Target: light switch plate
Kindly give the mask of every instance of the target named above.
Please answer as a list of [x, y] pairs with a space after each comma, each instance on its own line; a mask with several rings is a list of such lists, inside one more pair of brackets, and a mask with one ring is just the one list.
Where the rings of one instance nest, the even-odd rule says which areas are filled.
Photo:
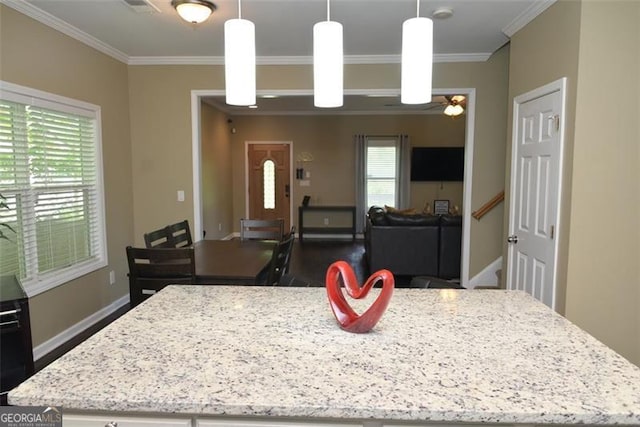
[[185, 194], [183, 190], [178, 190], [177, 193], [177, 201], [182, 202], [184, 202], [185, 198]]

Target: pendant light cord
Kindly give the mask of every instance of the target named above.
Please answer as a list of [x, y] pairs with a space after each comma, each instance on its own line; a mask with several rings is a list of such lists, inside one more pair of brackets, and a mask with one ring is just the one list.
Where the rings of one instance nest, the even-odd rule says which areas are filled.
[[241, 0], [238, 0], [238, 15], [239, 19], [242, 19], [241, 14]]
[[330, 21], [330, 0], [327, 0], [327, 21]]
[[420, 0], [417, 0], [417, 17], [421, 16], [420, 15]]

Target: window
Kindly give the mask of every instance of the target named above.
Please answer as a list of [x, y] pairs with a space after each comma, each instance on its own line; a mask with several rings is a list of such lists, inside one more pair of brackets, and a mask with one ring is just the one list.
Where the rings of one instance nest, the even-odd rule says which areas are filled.
[[398, 142], [395, 140], [374, 140], [368, 139], [366, 143], [366, 206], [382, 206], [386, 205], [391, 206], [398, 206]]
[[0, 210], [0, 222], [9, 225], [15, 232], [4, 230], [7, 239], [0, 239], [0, 275], [17, 274], [30, 297], [107, 265], [104, 218], [99, 107], [85, 103], [0, 81], [0, 191], [7, 206]]
[[275, 162], [272, 160], [266, 160], [263, 165], [263, 205], [264, 209], [275, 209]]

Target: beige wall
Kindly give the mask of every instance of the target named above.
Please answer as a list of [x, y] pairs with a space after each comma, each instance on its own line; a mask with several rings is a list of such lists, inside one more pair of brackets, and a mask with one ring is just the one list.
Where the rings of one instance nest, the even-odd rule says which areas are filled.
[[[568, 259], [566, 316], [571, 320], [640, 366], [640, 118], [640, 3], [623, 1], [615, 2], [595, 2], [587, 1], [582, 4], [581, 15], [579, 69], [573, 163], [573, 183], [571, 207], [571, 230]], [[625, 94], [622, 108], [600, 108], [609, 105], [611, 93]]]
[[[102, 110], [109, 267], [33, 298], [32, 304], [35, 345], [39, 344], [127, 293], [125, 245], [142, 244], [144, 232], [184, 218], [193, 221], [191, 129], [190, 92], [194, 89], [220, 89], [224, 87], [223, 66], [127, 66], [9, 8], [0, 5], [0, 79], [100, 105]], [[502, 173], [504, 166], [505, 99], [507, 87], [508, 48], [504, 48], [486, 62], [441, 64], [434, 65], [434, 88], [476, 88], [477, 104], [472, 209], [476, 209], [502, 188]], [[471, 275], [499, 256], [502, 224], [491, 220], [492, 215], [502, 217], [500, 207], [482, 221], [471, 223]], [[398, 88], [401, 68], [396, 64], [378, 65], [346, 65], [344, 86], [348, 89], [373, 89]], [[312, 68], [307, 65], [293, 66], [258, 66], [258, 89], [312, 89]], [[108, 286], [108, 272], [112, 269], [116, 272], [116, 286]], [[177, 190], [185, 190], [185, 202], [176, 202]], [[233, 182], [237, 182], [234, 169]]]
[[[32, 298], [30, 304], [34, 345], [38, 345], [128, 293], [127, 266], [124, 247], [132, 242], [133, 223], [131, 161], [130, 147], [127, 66], [31, 19], [0, 4], [0, 79], [17, 84], [99, 105], [102, 113], [102, 136], [108, 253], [109, 263], [107, 267]], [[115, 285], [109, 285], [109, 270], [115, 270], [117, 281]]]
[[[510, 98], [565, 76], [568, 80], [565, 153], [559, 259], [558, 264], [559, 308], [569, 319], [633, 362], [640, 365], [640, 247], [640, 179], [639, 172], [640, 109], [639, 105], [640, 45], [640, 2], [591, 2], [559, 1], [513, 37], [511, 43]], [[623, 109], [601, 108], [610, 104], [610, 93], [626, 93]]]
[[203, 229], [206, 233], [206, 239], [219, 239], [229, 235], [234, 230], [233, 213], [233, 198], [231, 154], [231, 136], [229, 123], [227, 123], [228, 117], [217, 109], [207, 104], [201, 103], [201, 161], [203, 221]]
[[[559, 313], [564, 313], [566, 288], [567, 262], [570, 225], [571, 199], [571, 181], [574, 138], [574, 129], [578, 64], [580, 16], [581, 3], [572, 1], [562, 1], [555, 4], [512, 37], [510, 61], [508, 131], [507, 135], [511, 136], [513, 98], [563, 77], [567, 77], [566, 129], [565, 134], [563, 181], [563, 194], [560, 206], [561, 216], [557, 237], [559, 241], [558, 270], [557, 284], [558, 288], [557, 305]], [[509, 207], [511, 140], [507, 142], [506, 161], [506, 206]], [[508, 228], [508, 208], [504, 217], [505, 242]], [[507, 261], [507, 247], [505, 243], [503, 259]], [[507, 270], [505, 262], [503, 273]]]
[[[304, 195], [311, 195], [311, 204], [338, 205], [355, 205], [355, 151], [352, 137], [358, 133], [372, 136], [408, 134], [412, 146], [463, 146], [465, 125], [464, 118], [454, 120], [442, 115], [386, 115], [370, 116], [348, 115], [319, 115], [315, 116], [234, 116], [233, 123], [236, 133], [232, 134], [234, 185], [234, 219], [234, 229], [238, 231], [239, 219], [246, 215], [245, 192], [240, 190], [246, 187], [244, 169], [245, 141], [291, 141], [293, 145], [293, 165], [301, 153], [311, 153], [313, 161], [304, 163], [305, 172], [311, 173], [310, 187], [300, 187], [300, 181], [293, 180], [291, 200], [294, 208], [293, 224], [297, 225], [297, 209]], [[456, 183], [434, 183], [411, 183], [411, 206], [421, 210], [426, 199], [433, 203], [434, 198], [451, 198], [451, 204], [462, 205], [462, 183]]]
[[[193, 219], [191, 144], [191, 121], [190, 92], [194, 89], [224, 89], [223, 66], [131, 66], [129, 76], [134, 186], [134, 238], [141, 243], [143, 233], [179, 218]], [[476, 88], [477, 99], [475, 140], [473, 200], [472, 209], [478, 208], [504, 187], [504, 176], [507, 80], [509, 49], [504, 47], [484, 63], [466, 63], [436, 64], [434, 68], [434, 88]], [[500, 206], [481, 221], [471, 223], [471, 275], [476, 273], [502, 254], [502, 207]], [[395, 64], [378, 65], [345, 65], [345, 89], [371, 89], [398, 88], [400, 79], [399, 65]], [[259, 66], [257, 72], [258, 89], [312, 89], [312, 70], [309, 65], [294, 66]], [[234, 218], [241, 214], [244, 197], [243, 188], [244, 172], [233, 166], [234, 202]], [[353, 203], [353, 194], [334, 195], [318, 193], [322, 203]], [[232, 165], [242, 164], [241, 154], [234, 139], [232, 151]], [[337, 167], [349, 169], [353, 168], [353, 161], [341, 158], [334, 161]], [[331, 150], [325, 149], [312, 153], [317, 157], [331, 159]], [[176, 190], [186, 190], [186, 202], [176, 202]]]
[[[494, 53], [486, 63], [455, 64], [441, 64], [434, 68], [434, 87], [465, 87], [476, 88], [476, 106], [473, 167], [473, 182], [471, 208], [472, 213], [504, 189], [506, 125], [510, 49], [508, 45]], [[479, 221], [472, 218], [470, 226], [470, 256], [469, 277], [471, 278], [502, 255], [504, 205], [500, 204]]]

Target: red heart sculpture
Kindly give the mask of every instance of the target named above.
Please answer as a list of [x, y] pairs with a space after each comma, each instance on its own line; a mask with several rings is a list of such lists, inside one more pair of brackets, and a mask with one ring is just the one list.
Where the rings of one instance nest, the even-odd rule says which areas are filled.
[[[362, 287], [360, 287], [351, 266], [343, 261], [337, 261], [329, 266], [326, 276], [326, 288], [331, 308], [341, 328], [347, 331], [357, 333], [364, 333], [370, 331], [380, 319], [387, 307], [393, 292], [395, 281], [392, 273], [387, 270], [380, 270], [371, 275]], [[347, 302], [341, 289], [340, 276], [350, 297], [360, 299], [366, 297], [370, 290], [378, 281], [382, 281], [382, 289], [379, 295], [370, 307], [363, 314], [358, 315]]]

